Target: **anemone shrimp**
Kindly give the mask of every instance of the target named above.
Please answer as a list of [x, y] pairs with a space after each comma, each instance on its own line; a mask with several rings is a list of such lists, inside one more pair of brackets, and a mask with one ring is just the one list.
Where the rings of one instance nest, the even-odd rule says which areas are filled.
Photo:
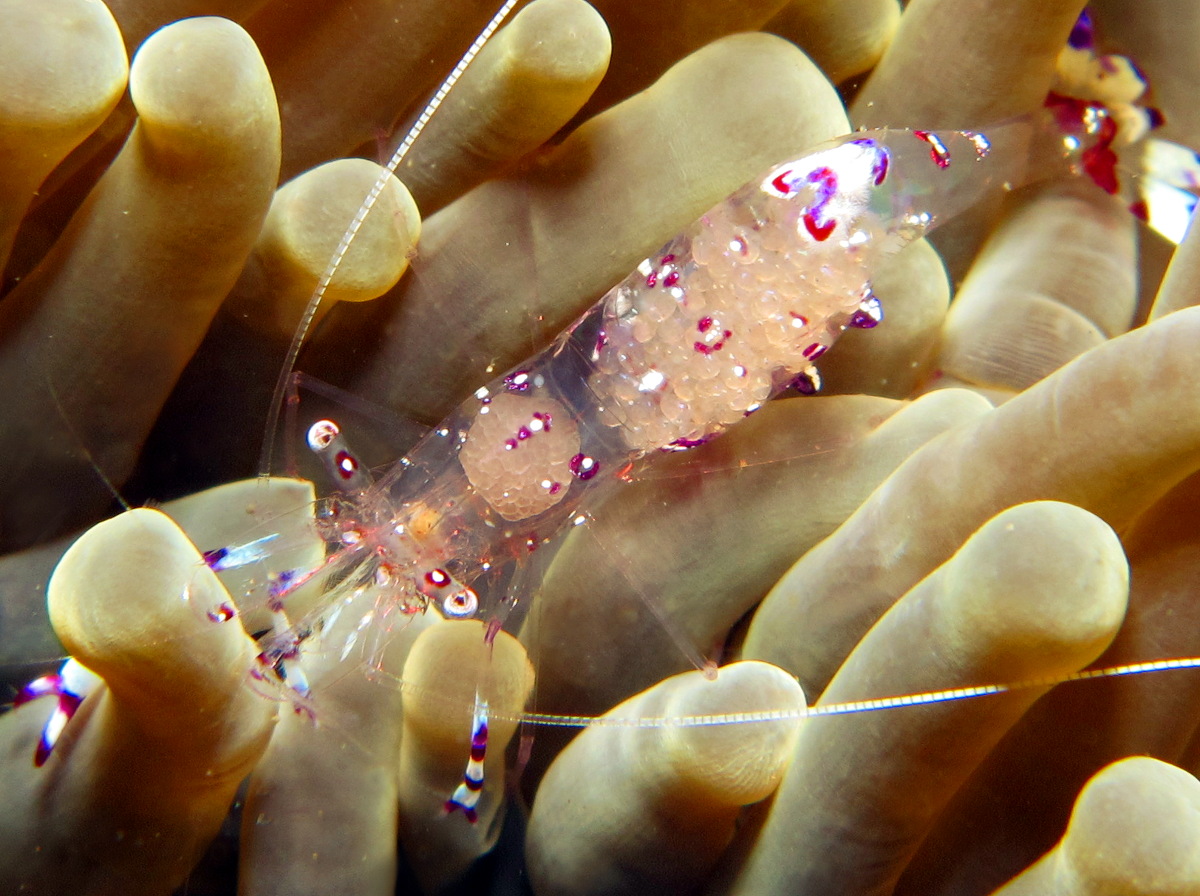
[[[816, 243], [827, 243], [830, 237], [827, 233], [825, 240], [817, 239], [817, 235], [826, 231], [826, 227], [832, 222], [832, 216], [826, 217], [826, 203], [832, 201], [836, 195], [836, 191], [832, 191], [824, 200], [822, 190], [827, 190], [831, 179], [823, 173], [814, 179], [812, 183], [804, 185], [814, 191], [806, 206], [812, 226], [805, 225], [805, 230]], [[705, 357], [719, 356], [721, 352], [725, 351], [724, 336], [725, 330], [732, 328], [718, 325], [718, 320], [709, 320], [707, 326], [702, 326], [704, 317], [695, 320], [688, 329], [694, 329], [699, 336], [692, 336], [693, 343], [691, 347], [695, 355]], [[918, 153], [919, 157], [928, 157], [927, 165], [932, 166], [932, 170], [941, 170], [938, 165], [938, 160], [941, 156], [939, 145], [945, 146], [949, 138], [935, 135], [928, 135], [924, 138], [913, 138], [909, 134], [907, 139], [915, 141], [907, 146]], [[639, 272], [638, 276], [642, 284], [651, 289], [658, 289], [660, 281], [665, 288], [674, 288], [674, 284], [666, 287], [666, 280], [677, 271], [671, 270], [664, 272], [660, 269], [665, 265], [670, 266], [676, 260], [664, 261], [664, 256], [678, 253], [665, 252], [656, 256], [653, 260], [656, 264], [651, 266], [650, 270]], [[880, 176], [883, 167], [880, 163], [881, 155], [876, 147], [869, 143], [867, 144], [857, 144], [858, 148], [849, 150], [858, 154], [860, 165], [872, 181]], [[971, 153], [978, 154], [984, 149], [977, 141], [973, 141], [966, 137], [967, 143], [963, 148], [967, 151], [969, 158]], [[335, 524], [333, 531], [341, 538], [351, 533], [350, 529], [339, 524]], [[526, 381], [516, 377], [513, 382], [518, 388], [512, 390], [506, 389], [498, 393], [503, 395], [510, 391], [521, 394], [519, 387]], [[795, 185], [788, 178], [784, 177], [782, 170], [776, 169], [774, 173], [778, 173], [784, 186], [790, 188]], [[286, 629], [281, 632], [276, 632], [274, 636], [285, 638], [294, 633], [293, 629]], [[579, 454], [584, 453], [576, 451], [565, 458], [567, 462], [567, 468], [570, 472], [571, 461]], [[561, 716], [546, 719], [546, 721], [563, 723], [569, 720]], [[951, 155], [950, 170], [956, 172], [954, 160], [958, 154], [954, 151]], [[856, 291], [850, 297], [856, 302], [861, 301], [863, 297]], [[562, 419], [560, 412], [556, 410], [549, 416], [559, 421]], [[390, 503], [385, 506], [389, 515], [394, 515], [394, 509]], [[695, 348], [695, 343], [700, 343], [704, 348], [709, 349], [707, 353]], [[460, 767], [464, 764], [466, 758], [464, 754], [457, 759]], [[553, 482], [572, 481], [563, 479], [553, 480], [546, 490], [552, 490]], [[715, 341], [710, 343], [702, 341], [711, 334]], [[352, 510], [363, 506], [361, 501], [356, 505], [351, 501]], [[482, 637], [475, 637], [476, 644], [486, 643]], [[889, 171], [894, 167], [888, 155], [889, 161], [886, 167]], [[648, 281], [654, 273], [655, 284], [651, 286]], [[518, 442], [527, 441], [520, 438], [519, 429], [515, 437]], [[691, 434], [685, 434], [682, 438], [688, 441], [692, 440]], [[598, 458], [594, 455], [589, 454], [584, 455], [594, 461]], [[778, 178], [767, 178], [768, 184]], [[896, 140], [906, 139], [901, 135], [897, 135]], [[856, 144], [851, 143], [843, 144], [843, 148]], [[568, 488], [555, 493], [570, 492]], [[441, 800], [450, 794], [442, 793]], [[456, 822], [460, 819], [452, 819], [450, 823]], [[428, 582], [429, 585], [436, 585], [436, 582]], [[880, 144], [886, 148], [891, 144]], [[456, 593], [462, 593], [456, 586]], [[421, 600], [417, 597], [416, 602], [420, 604]], [[846, 313], [854, 313], [849, 308]], [[607, 463], [602, 469], [608, 469]], [[858, 137], [854, 139], [871, 139]], [[349, 556], [343, 552], [342, 557]], [[318, 720], [321, 715], [318, 709]], [[427, 573], [435, 571], [431, 568]], [[530, 438], [535, 438], [532, 432]], [[393, 686], [399, 682], [392, 682]], [[292, 692], [297, 689], [292, 687]], [[441, 569], [440, 566], [433, 569]], [[834, 221], [835, 227], [838, 222]], [[473, 490], [476, 485], [472, 484]]]

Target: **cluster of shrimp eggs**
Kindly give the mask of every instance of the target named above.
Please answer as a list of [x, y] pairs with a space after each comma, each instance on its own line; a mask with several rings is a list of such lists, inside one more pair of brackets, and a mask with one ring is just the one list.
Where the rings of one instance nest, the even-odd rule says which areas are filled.
[[[865, 305], [872, 238], [855, 197], [886, 176], [886, 154], [877, 145], [850, 144], [813, 156], [811, 166], [781, 165], [762, 182], [722, 203], [638, 269], [606, 297], [603, 327], [588, 384], [633, 452], [692, 447], [746, 416], [791, 379], [813, 388], [817, 374], [811, 366], [848, 323], [867, 327], [879, 318], [877, 305]], [[507, 391], [488, 397], [478, 410], [458, 457], [475, 491], [508, 520], [526, 519], [557, 504], [572, 477], [587, 479], [595, 472], [595, 461], [581, 454], [578, 427], [564, 407], [552, 397], [527, 395], [529, 374], [520, 371], [506, 380]]]
[[[655, 260], [648, 260], [614, 294], [590, 387], [605, 398], [632, 448], [640, 450], [697, 444], [737, 421], [798, 375], [796, 385], [804, 391], [815, 391], [816, 382], [811, 363], [825, 351], [866, 298], [868, 251], [872, 241], [862, 215], [844, 215], [839, 172], [825, 160], [801, 173], [786, 165], [769, 175], [762, 188], [734, 198], [713, 209]], [[868, 327], [879, 314], [874, 306], [868, 317], [848, 322]], [[882, 171], [867, 171], [869, 178], [882, 180]]]

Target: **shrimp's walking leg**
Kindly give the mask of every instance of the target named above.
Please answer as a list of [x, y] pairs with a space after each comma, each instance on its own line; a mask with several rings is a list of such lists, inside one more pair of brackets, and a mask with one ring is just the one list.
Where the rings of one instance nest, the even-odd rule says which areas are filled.
[[[519, 643], [505, 632], [498, 632], [491, 644], [485, 643], [486, 624], [474, 620], [435, 623], [418, 638], [404, 668], [404, 714], [399, 767], [400, 825], [403, 848], [425, 892], [435, 892], [460, 875], [474, 859], [491, 849], [499, 832], [500, 810], [503, 805], [505, 750], [515, 731], [533, 682], [533, 671]], [[474, 697], [477, 688], [479, 704], [487, 707], [486, 754], [477, 775], [489, 781], [472, 807], [478, 822], [472, 825], [460, 817], [445, 817], [447, 794], [456, 794], [463, 781], [464, 758], [475, 755], [480, 715]]]
[[[413, 616], [392, 615], [390, 620], [399, 630], [387, 632], [385, 646], [374, 657], [368, 674], [344, 657], [342, 645], [363, 635], [377, 620], [376, 594], [368, 589], [347, 602], [319, 640], [308, 641], [301, 647], [301, 660], [315, 694], [316, 722], [301, 713], [283, 712], [266, 753], [253, 771], [246, 797], [239, 865], [240, 890], [248, 896], [346, 892], [366, 896], [389, 896], [395, 891], [397, 871], [399, 769], [396, 757], [400, 751], [402, 704], [401, 672], [415, 638], [438, 619], [433, 611]], [[355, 646], [357, 656], [365, 649]]]
[[484, 769], [488, 739], [488, 701], [481, 699], [477, 691], [471, 730], [470, 756], [461, 782], [445, 804], [445, 810], [449, 814], [460, 810], [471, 824], [477, 823], [478, 819], [476, 809], [485, 780]]
[[48, 587], [51, 618], [64, 645], [105, 682], [84, 700], [41, 769], [30, 768], [47, 701], [37, 700], [0, 718], [0, 726], [16, 726], [26, 734], [10, 736], [20, 747], [0, 765], [0, 789], [14, 808], [0, 819], [0, 878], [15, 892], [108, 892], [115, 888], [130, 894], [157, 894], [180, 883], [219, 829], [240, 782], [264, 751], [274, 722], [275, 708], [247, 687], [246, 673], [258, 648], [236, 623], [216, 625], [191, 605], [219, 606], [231, 599], [196, 549], [166, 516], [155, 511], [135, 509], [87, 531], [63, 557]]
[[68, 659], [58, 672], [34, 680], [19, 691], [13, 703], [14, 709], [45, 696], [56, 697], [56, 705], [43, 729], [34, 758], [36, 768], [44, 765], [66, 726], [77, 711], [85, 698], [94, 690], [100, 679], [74, 659]]

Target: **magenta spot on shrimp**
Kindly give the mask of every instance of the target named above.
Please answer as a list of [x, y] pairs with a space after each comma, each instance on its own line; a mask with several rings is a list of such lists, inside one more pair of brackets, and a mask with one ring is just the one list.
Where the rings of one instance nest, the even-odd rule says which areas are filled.
[[349, 452], [342, 450], [337, 453], [334, 465], [338, 473], [341, 478], [348, 480], [358, 471], [359, 466], [357, 461]]
[[[272, 609], [282, 609], [281, 599], [286, 596], [297, 577], [297, 570], [284, 570], [268, 577], [268, 591], [270, 599], [269, 603]], [[345, 536], [342, 540], [345, 542]]]
[[709, 441], [710, 437], [691, 438], [681, 437], [672, 441], [662, 450], [669, 451], [673, 451], [688, 450], [705, 444]]
[[533, 433], [527, 426], [521, 426], [517, 431], [517, 440], [522, 441], [526, 440], [532, 437]]
[[951, 161], [949, 151], [938, 135], [924, 130], [913, 130], [913, 136], [928, 144], [930, 148], [930, 157], [939, 169], [945, 169], [949, 167]]
[[531, 381], [528, 371], [522, 370], [518, 370], [506, 375], [504, 379], [505, 385], [508, 391], [526, 393], [531, 387]]
[[1094, 28], [1090, 13], [1087, 9], [1084, 9], [1072, 28], [1068, 38], [1068, 44], [1072, 49], [1085, 50], [1093, 49], [1095, 45], [1095, 39]]
[[1138, 219], [1144, 222], [1149, 221], [1149, 208], [1147, 204], [1144, 200], [1136, 200], [1130, 204], [1129, 209], [1132, 214]]
[[209, 620], [215, 623], [223, 623], [231, 620], [236, 617], [237, 611], [230, 602], [223, 602], [222, 603], [207, 611], [206, 615]]
[[877, 186], [881, 185], [887, 177], [890, 163], [890, 154], [886, 148], [878, 144], [875, 140], [868, 138], [851, 141], [853, 145], [861, 146], [871, 150], [875, 157], [872, 167], [873, 183]]
[[215, 569], [219, 568], [221, 562], [229, 553], [228, 548], [223, 547], [204, 552], [202, 556], [206, 564], [211, 568]]
[[722, 339], [711, 344], [708, 344], [698, 341], [694, 343], [694, 350], [704, 355], [708, 356], [723, 349], [726, 341], [730, 338], [732, 334], [730, 330], [725, 330], [722, 335]]
[[440, 588], [447, 586], [451, 582], [451, 578], [445, 570], [438, 568], [427, 571], [425, 577], [426, 582], [435, 587]]
[[582, 453], [578, 453], [572, 457], [568, 463], [568, 467], [573, 475], [580, 480], [587, 481], [591, 479], [599, 472], [600, 466], [599, 462], [594, 458]]
[[874, 185], [878, 186], [882, 184], [886, 178], [889, 170], [890, 160], [890, 156], [887, 150], [882, 147], [877, 147], [876, 161], [873, 167], [874, 181]]
[[882, 306], [877, 297], [870, 295], [851, 316], [848, 322], [848, 326], [860, 329], [872, 329], [882, 321], [884, 316]]
[[1119, 191], [1119, 185], [1116, 171], [1117, 157], [1115, 153], [1109, 146], [1096, 146], [1084, 151], [1082, 157], [1084, 170], [1093, 181], [1098, 186], [1110, 195], [1116, 195]]
[[666, 265], [674, 262], [676, 258], [675, 254], [669, 253], [661, 257], [661, 264]]
[[646, 278], [646, 286], [649, 288], [654, 288], [657, 283], [657, 272], [651, 271]]
[[814, 370], [809, 370], [798, 373], [791, 383], [792, 388], [797, 392], [804, 395], [809, 395], [816, 394], [820, 389], [820, 381]]
[[678, 283], [680, 276], [677, 271], [671, 271], [664, 279], [663, 283], [665, 287], [669, 288], [673, 287]]
[[834, 230], [837, 222], [832, 219], [822, 222], [818, 222], [814, 214], [810, 212], [805, 212], [802, 219], [806, 229], [811, 236], [818, 241], [823, 241], [827, 240]]
[[768, 180], [769, 190], [779, 196], [785, 197], [791, 194], [795, 189], [793, 177], [795, 171], [791, 168], [784, 168]]
[[706, 332], [711, 328], [713, 321], [712, 316], [704, 316], [698, 320], [697, 327], [698, 331], [702, 333]]
[[837, 173], [829, 167], [820, 167], [810, 172], [806, 179], [808, 183], [817, 186], [817, 202], [815, 207], [823, 207], [837, 192]]
[[818, 358], [828, 350], [826, 345], [819, 343], [813, 343], [804, 349], [802, 353], [805, 358], [809, 360], [814, 360]]
[[1080, 153], [1080, 159], [1083, 170], [1097, 185], [1111, 195], [1116, 194], [1119, 188], [1116, 170], [1117, 158], [1112, 146], [1118, 130], [1116, 123], [1103, 107], [1098, 104], [1051, 93], [1043, 104], [1051, 110], [1064, 131], [1081, 130], [1094, 138], [1094, 142]]
[[518, 443], [516, 439], [510, 438], [505, 440], [505, 450], [509, 451], [514, 450], [518, 447]]
[[562, 484], [556, 481], [551, 483], [548, 489], [548, 493], [551, 495], [556, 495], [560, 493], [562, 489]]
[[802, 327], [805, 327], [809, 325], [809, 320], [806, 316], [794, 311], [789, 311], [790, 316]]
[[859, 309], [854, 312], [848, 322], [848, 326], [857, 329], [871, 329], [878, 325], [880, 321], [863, 310]]
[[541, 423], [543, 431], [550, 432], [552, 425], [552, 414], [540, 412], [535, 412], [532, 417]]

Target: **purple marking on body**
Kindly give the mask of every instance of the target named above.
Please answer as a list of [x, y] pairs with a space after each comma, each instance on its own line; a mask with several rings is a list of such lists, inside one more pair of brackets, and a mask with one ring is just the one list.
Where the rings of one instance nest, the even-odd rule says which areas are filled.
[[678, 283], [680, 276], [677, 271], [671, 271], [664, 279], [663, 283], [665, 287], [669, 288], [673, 287]]
[[1095, 48], [1095, 33], [1090, 11], [1085, 8], [1081, 13], [1068, 36], [1068, 44], [1071, 48], [1079, 50], [1090, 50]]
[[889, 170], [890, 162], [890, 156], [887, 150], [882, 147], [876, 147], [876, 160], [872, 170], [874, 177], [873, 181], [874, 185], [878, 186], [882, 184], [886, 178]]
[[816, 188], [816, 197], [804, 213], [802, 219], [807, 232], [817, 241], [825, 241], [832, 233], [836, 225], [835, 220], [825, 218], [825, 210], [831, 200], [837, 195], [837, 174], [833, 169], [824, 166], [811, 171], [806, 178], [806, 182]]
[[207, 611], [206, 615], [209, 620], [215, 623], [222, 623], [227, 622], [233, 619], [237, 616], [237, 610], [230, 602], [226, 601], [221, 603], [214, 608]]
[[568, 464], [569, 469], [574, 476], [580, 480], [587, 481], [594, 477], [599, 471], [600, 465], [595, 459], [583, 453], [578, 453], [571, 458]]
[[829, 238], [836, 226], [836, 222], [832, 219], [823, 222], [819, 222], [812, 212], [805, 212], [802, 218], [803, 222], [808, 233], [816, 240], [822, 242]]
[[528, 371], [524, 370], [519, 370], [506, 375], [504, 379], [505, 386], [508, 391], [521, 393], [529, 391], [531, 383]]
[[821, 343], [812, 343], [804, 349], [802, 353], [805, 358], [809, 360], [815, 360], [823, 355], [827, 351], [828, 347]]
[[861, 138], [851, 141], [851, 144], [864, 147], [874, 151], [875, 157], [872, 166], [873, 183], [877, 186], [881, 185], [887, 177], [890, 165], [890, 155], [888, 150], [872, 138]]
[[705, 444], [709, 441], [711, 437], [702, 437], [700, 438], [679, 438], [674, 440], [661, 450], [668, 450], [666, 451], [688, 450]]
[[792, 388], [799, 393], [805, 395], [812, 395], [818, 393], [821, 387], [821, 382], [815, 370], [805, 370], [795, 376], [791, 383]]
[[913, 136], [928, 144], [930, 148], [930, 157], [939, 169], [945, 169], [949, 167], [951, 161], [948, 149], [938, 135], [924, 130], [912, 130]]
[[55, 707], [42, 730], [35, 752], [34, 765], [40, 768], [46, 763], [65, 727], [82, 703], [85, 696], [71, 692], [58, 672], [39, 678], [22, 688], [15, 697], [13, 703], [14, 708], [45, 696], [54, 696], [58, 699]]
[[205, 562], [211, 569], [218, 570], [220, 567], [220, 561], [224, 559], [229, 553], [228, 548], [222, 547], [216, 549], [204, 552], [202, 556]]
[[272, 606], [282, 598], [287, 592], [297, 573], [297, 570], [284, 570], [269, 576], [268, 587], [268, 592]]
[[883, 312], [882, 305], [877, 297], [872, 295], [865, 299], [858, 309], [852, 314], [848, 322], [848, 326], [859, 329], [871, 329], [878, 325], [883, 319]]
[[786, 197], [794, 193], [795, 185], [792, 178], [795, 173], [793, 169], [789, 167], [781, 170], [769, 177], [764, 188], [766, 192], [770, 192], [780, 197]]
[[731, 330], [726, 330], [721, 334], [721, 338], [710, 345], [699, 341], [694, 342], [694, 350], [704, 355], [709, 356], [723, 349], [727, 340], [732, 336]]

